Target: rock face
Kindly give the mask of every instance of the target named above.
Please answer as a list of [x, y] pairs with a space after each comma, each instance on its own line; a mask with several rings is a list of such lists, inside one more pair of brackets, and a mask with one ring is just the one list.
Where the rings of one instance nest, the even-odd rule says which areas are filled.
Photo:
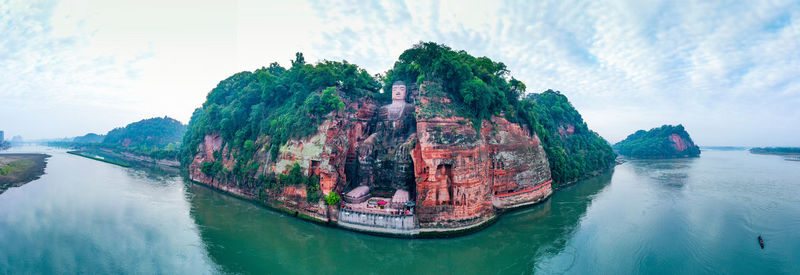
[[[417, 134], [419, 141], [412, 155], [414, 160], [417, 192], [417, 213], [421, 227], [433, 227], [456, 228], [479, 224], [495, 215], [495, 208], [508, 208], [540, 200], [550, 194], [550, 170], [539, 137], [529, 135], [527, 130], [502, 118], [494, 117], [491, 122], [484, 121], [479, 132], [475, 131], [471, 121], [439, 108], [450, 101], [445, 98], [434, 98], [423, 95], [420, 99], [421, 108], [417, 108]], [[542, 195], [531, 196], [535, 187], [545, 190]], [[440, 89], [433, 83], [427, 83], [432, 89]]]
[[[277, 159], [272, 159], [264, 148], [260, 148], [251, 162], [258, 164], [259, 175], [286, 173], [296, 163], [302, 167], [306, 175], [319, 175], [322, 194], [336, 192], [342, 194], [359, 186], [368, 186], [373, 197], [389, 198], [398, 190], [407, 191], [416, 205], [412, 212], [415, 217], [416, 229], [455, 230], [479, 225], [495, 217], [499, 210], [538, 202], [552, 193], [550, 171], [547, 160], [539, 138], [528, 129], [499, 117], [483, 122], [478, 130], [471, 121], [450, 108], [444, 108], [451, 100], [436, 91], [442, 90], [438, 84], [427, 82], [419, 89], [400, 82], [392, 86], [392, 103], [381, 106], [370, 100], [346, 100], [347, 108], [343, 111], [331, 113], [312, 136], [299, 140], [291, 140], [281, 147]], [[238, 183], [206, 176], [202, 170], [203, 163], [216, 162], [220, 157], [223, 167], [233, 167], [235, 160], [223, 158], [229, 153], [224, 141], [217, 135], [206, 135], [189, 167], [190, 177], [194, 180], [247, 197], [257, 197], [259, 192], [238, 187]], [[322, 220], [336, 219], [337, 215], [329, 213], [322, 202], [306, 202], [306, 189], [282, 187], [282, 189], [267, 191], [266, 198], [273, 206], [300, 212]], [[347, 217], [347, 221], [357, 223], [360, 219]], [[348, 208], [347, 215], [358, 211]], [[401, 229], [409, 229], [406, 221]], [[366, 223], [359, 227], [370, 228]]]
[[685, 150], [691, 146], [693, 146], [693, 144], [691, 144], [687, 141], [682, 138], [678, 135], [678, 134], [674, 133], [669, 136], [670, 141], [672, 142], [672, 146], [676, 151], [681, 152]]

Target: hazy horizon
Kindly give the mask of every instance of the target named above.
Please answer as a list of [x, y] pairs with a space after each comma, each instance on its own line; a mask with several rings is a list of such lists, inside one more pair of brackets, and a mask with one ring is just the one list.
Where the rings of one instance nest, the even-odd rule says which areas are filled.
[[287, 67], [295, 52], [303, 52], [307, 61], [346, 60], [375, 74], [387, 71], [404, 50], [421, 41], [432, 41], [505, 63], [514, 77], [526, 83], [529, 93], [557, 89], [567, 96], [593, 130], [614, 144], [639, 129], [648, 129], [665, 124], [683, 124], [697, 144], [708, 146], [800, 146], [800, 26], [800, 2], [790, 1], [752, 4], [712, 2], [630, 1], [591, 3], [566, 1], [530, 3], [520, 2], [499, 3], [448, 1], [437, 3], [398, 2], [358, 3], [236, 1], [232, 2], [162, 1], [2, 1], [0, 7], [0, 92], [0, 128], [8, 139], [19, 134], [27, 140], [81, 136], [91, 132], [100, 134], [145, 118], [169, 116], [185, 123], [218, 82], [242, 70], [251, 71], [276, 61]]

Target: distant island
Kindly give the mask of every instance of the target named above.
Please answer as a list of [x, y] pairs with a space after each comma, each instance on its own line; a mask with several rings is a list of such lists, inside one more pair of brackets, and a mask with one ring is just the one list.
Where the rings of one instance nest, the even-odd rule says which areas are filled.
[[679, 124], [678, 126], [666, 125], [646, 131], [640, 130], [630, 135], [624, 140], [617, 143], [612, 147], [622, 155], [635, 158], [652, 159], [699, 157], [700, 153], [699, 147], [695, 145], [683, 126]]
[[68, 153], [78, 155], [97, 160], [126, 167], [136, 164], [152, 164], [171, 167], [179, 167], [177, 157], [183, 136], [186, 131], [187, 126], [174, 119], [165, 116], [141, 120], [110, 131], [106, 135], [91, 133], [81, 136], [68, 141], [52, 142], [51, 145], [72, 148]]
[[0, 154], [0, 195], [9, 188], [13, 187], [17, 187], [39, 178], [44, 172], [46, 164], [46, 159], [51, 156], [44, 154]]
[[800, 147], [757, 147], [755, 148], [751, 148], [749, 151], [754, 154], [762, 154], [777, 155], [787, 157], [786, 160], [793, 161], [800, 161]]

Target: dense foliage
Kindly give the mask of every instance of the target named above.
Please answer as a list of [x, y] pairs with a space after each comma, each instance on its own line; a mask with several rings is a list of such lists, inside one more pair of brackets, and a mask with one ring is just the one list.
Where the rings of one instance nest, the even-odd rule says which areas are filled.
[[329, 195], [325, 196], [324, 199], [327, 205], [337, 205], [340, 201], [341, 199], [339, 195], [335, 192], [330, 192]]
[[388, 100], [390, 95], [380, 93], [380, 82], [366, 71], [346, 62], [324, 61], [314, 65], [306, 63], [302, 54], [298, 53], [288, 69], [274, 63], [251, 72], [240, 72], [220, 82], [208, 95], [202, 107], [195, 110], [185, 136], [180, 158], [183, 165], [188, 165], [206, 134], [219, 134], [230, 148], [237, 165], [228, 171], [218, 166], [219, 170], [209, 166], [207, 170], [217, 176], [232, 177], [246, 184], [251, 184], [257, 168], [252, 162], [254, 153], [262, 149], [267, 149], [273, 159], [277, 157], [280, 147], [290, 139], [304, 137], [314, 133], [325, 116], [333, 112], [345, 111], [346, 99], [367, 97], [382, 101]]
[[319, 188], [319, 177], [316, 175], [311, 175], [307, 177], [303, 175], [301, 166], [295, 162], [290, 170], [285, 174], [278, 175], [277, 182], [279, 185], [288, 186], [306, 186], [307, 202], [314, 202], [318, 201], [321, 195], [321, 192]]
[[[298, 177], [255, 175], [258, 168], [253, 161], [255, 152], [266, 150], [272, 159], [276, 159], [280, 147], [293, 138], [300, 138], [312, 134], [326, 115], [347, 110], [345, 103], [351, 99], [370, 98], [380, 103], [389, 101], [391, 84], [399, 80], [409, 83], [437, 82], [441, 84], [441, 92], [453, 99], [453, 104], [447, 105], [472, 120], [476, 128], [493, 116], [503, 116], [510, 121], [524, 124], [531, 131], [539, 134], [547, 153], [554, 180], [558, 182], [568, 182], [610, 166], [615, 156], [607, 142], [587, 127], [578, 113], [560, 93], [550, 91], [530, 97], [522, 97], [526, 89], [525, 84], [510, 76], [505, 64], [483, 57], [474, 57], [463, 51], [455, 51], [446, 46], [434, 43], [420, 43], [403, 53], [392, 69], [381, 77], [375, 77], [354, 65], [344, 62], [325, 61], [314, 65], [307, 64], [299, 52], [288, 69], [275, 63], [252, 72], [240, 72], [222, 81], [208, 94], [206, 102], [194, 112], [183, 142], [180, 158], [183, 166], [190, 163], [205, 135], [219, 134], [229, 149], [236, 166], [225, 169], [219, 161], [202, 165], [203, 172], [215, 177], [225, 177], [247, 187], [263, 184], [267, 187], [301, 182], [307, 185], [308, 194], [318, 194], [318, 181], [309, 178], [301, 181]], [[559, 133], [559, 127], [574, 126], [574, 132], [564, 135]], [[381, 92], [382, 81], [385, 92]]]
[[[682, 125], [673, 126], [671, 125], [664, 125], [658, 128], [653, 128], [648, 131], [640, 130], [628, 136], [625, 140], [621, 141], [613, 146], [622, 155], [638, 158], [665, 158], [688, 157], [695, 157], [700, 155], [700, 148], [694, 144]], [[674, 134], [676, 134], [682, 139], [688, 143], [688, 147], [682, 151], [677, 150], [675, 144], [670, 138]]]
[[464, 51], [456, 52], [446, 46], [430, 42], [418, 44], [402, 53], [392, 70], [388, 71], [384, 80], [386, 89], [389, 89], [393, 82], [399, 80], [409, 83], [421, 83], [425, 81], [432, 81], [441, 83], [445, 91], [471, 111], [471, 115], [479, 122], [483, 119], [488, 119], [493, 115], [499, 115], [503, 112], [510, 116], [514, 116], [519, 97], [525, 90], [525, 84], [513, 78], [509, 79], [509, 72], [504, 64], [500, 62], [495, 62], [486, 57], [475, 58]]
[[[480, 123], [493, 115], [503, 116], [510, 121], [522, 123], [540, 135], [547, 154], [553, 178], [557, 183], [569, 182], [580, 178], [592, 172], [607, 168], [612, 165], [615, 155], [609, 144], [595, 132], [590, 131], [578, 113], [563, 94], [549, 90], [543, 93], [522, 98], [526, 88], [525, 84], [509, 75], [507, 67], [502, 62], [495, 62], [486, 57], [474, 57], [464, 51], [455, 51], [446, 46], [430, 42], [418, 44], [403, 53], [394, 65], [393, 69], [387, 72], [384, 82], [387, 89], [397, 80], [420, 84], [424, 81], [442, 82], [443, 92], [456, 101], [447, 108], [467, 110], [465, 115], [472, 119], [476, 129], [480, 127]], [[558, 127], [574, 126], [574, 132], [567, 135], [559, 134]]]
[[61, 147], [75, 149], [96, 154], [103, 154], [106, 158], [116, 158], [107, 154], [115, 154], [121, 157], [120, 153], [131, 153], [156, 159], [162, 159], [177, 160], [180, 145], [187, 126], [182, 124], [178, 121], [166, 116], [162, 118], [151, 118], [132, 123], [124, 127], [116, 128], [110, 131], [106, 135], [91, 133], [85, 135], [59, 141], [48, 142], [49, 146]]
[[102, 146], [107, 147], [112, 145], [116, 149], [146, 155], [158, 159], [176, 159], [181, 141], [187, 129], [187, 126], [174, 119], [165, 116], [162, 118], [151, 118], [128, 124], [127, 126], [113, 129], [106, 134]]
[[552, 179], [558, 183], [570, 182], [585, 177], [594, 172], [610, 167], [613, 163], [616, 156], [608, 142], [596, 133], [590, 130], [578, 112], [569, 102], [566, 96], [556, 91], [548, 90], [540, 94], [532, 94], [520, 102], [518, 109], [519, 121], [534, 130], [541, 138], [550, 166]]
[[755, 148], [751, 148], [750, 151], [751, 153], [764, 154], [788, 155], [795, 155], [800, 154], [800, 147], [757, 147]]
[[186, 130], [187, 126], [174, 119], [165, 116], [162, 118], [155, 118], [145, 119], [137, 122], [131, 123], [124, 127], [114, 129], [108, 132], [103, 142], [107, 144], [114, 144], [121, 145], [125, 147], [136, 147], [144, 149], [155, 148], [163, 148], [169, 145], [170, 143], [175, 144], [181, 141]]

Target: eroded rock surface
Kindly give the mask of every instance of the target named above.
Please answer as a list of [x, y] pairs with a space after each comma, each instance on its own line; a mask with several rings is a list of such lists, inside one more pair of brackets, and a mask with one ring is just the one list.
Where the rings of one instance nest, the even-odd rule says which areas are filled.
[[[414, 214], [419, 228], [458, 229], [478, 225], [494, 217], [498, 210], [534, 203], [547, 197], [551, 192], [550, 168], [539, 138], [528, 129], [499, 117], [483, 121], [477, 130], [472, 121], [445, 107], [450, 99], [434, 91], [441, 88], [438, 84], [428, 82], [420, 89], [397, 82], [392, 88], [392, 103], [381, 105], [369, 100], [346, 100], [347, 108], [343, 111], [330, 113], [313, 136], [290, 141], [280, 148], [277, 159], [272, 159], [265, 148], [260, 148], [250, 162], [258, 165], [258, 175], [284, 174], [296, 163], [302, 167], [305, 175], [319, 175], [322, 193], [336, 192], [342, 194], [359, 186], [369, 186], [372, 195], [387, 198], [398, 190], [405, 190], [416, 203]], [[217, 135], [207, 135], [189, 168], [191, 179], [243, 196], [256, 198], [260, 191], [241, 187], [238, 182], [206, 176], [202, 170], [203, 163], [221, 161], [226, 170], [235, 165], [225, 141]], [[334, 219], [322, 202], [306, 202], [306, 189], [290, 186], [267, 191], [265, 200], [276, 207], [300, 212], [322, 220]], [[268, 141], [264, 138], [257, 142], [262, 145]], [[426, 88], [432, 88], [434, 92], [426, 92]]]
[[[449, 111], [441, 110], [439, 104], [449, 103], [446, 98], [427, 97], [423, 89], [420, 100], [421, 108], [417, 108], [417, 134], [419, 141], [412, 155], [415, 166], [418, 217], [421, 227], [439, 227], [456, 228], [478, 224], [489, 219], [495, 215], [495, 208], [492, 204], [494, 197], [511, 194], [510, 198], [525, 196], [534, 188], [543, 184], [548, 196], [550, 191], [550, 170], [540, 141], [535, 135], [530, 137], [529, 131], [502, 118], [493, 117], [491, 122], [487, 121], [482, 122], [480, 132], [476, 131], [472, 122]], [[497, 206], [501, 208], [514, 207], [544, 197], [532, 197], [527, 200], [512, 200], [501, 198]], [[427, 83], [433, 88], [437, 88], [434, 83]]]

